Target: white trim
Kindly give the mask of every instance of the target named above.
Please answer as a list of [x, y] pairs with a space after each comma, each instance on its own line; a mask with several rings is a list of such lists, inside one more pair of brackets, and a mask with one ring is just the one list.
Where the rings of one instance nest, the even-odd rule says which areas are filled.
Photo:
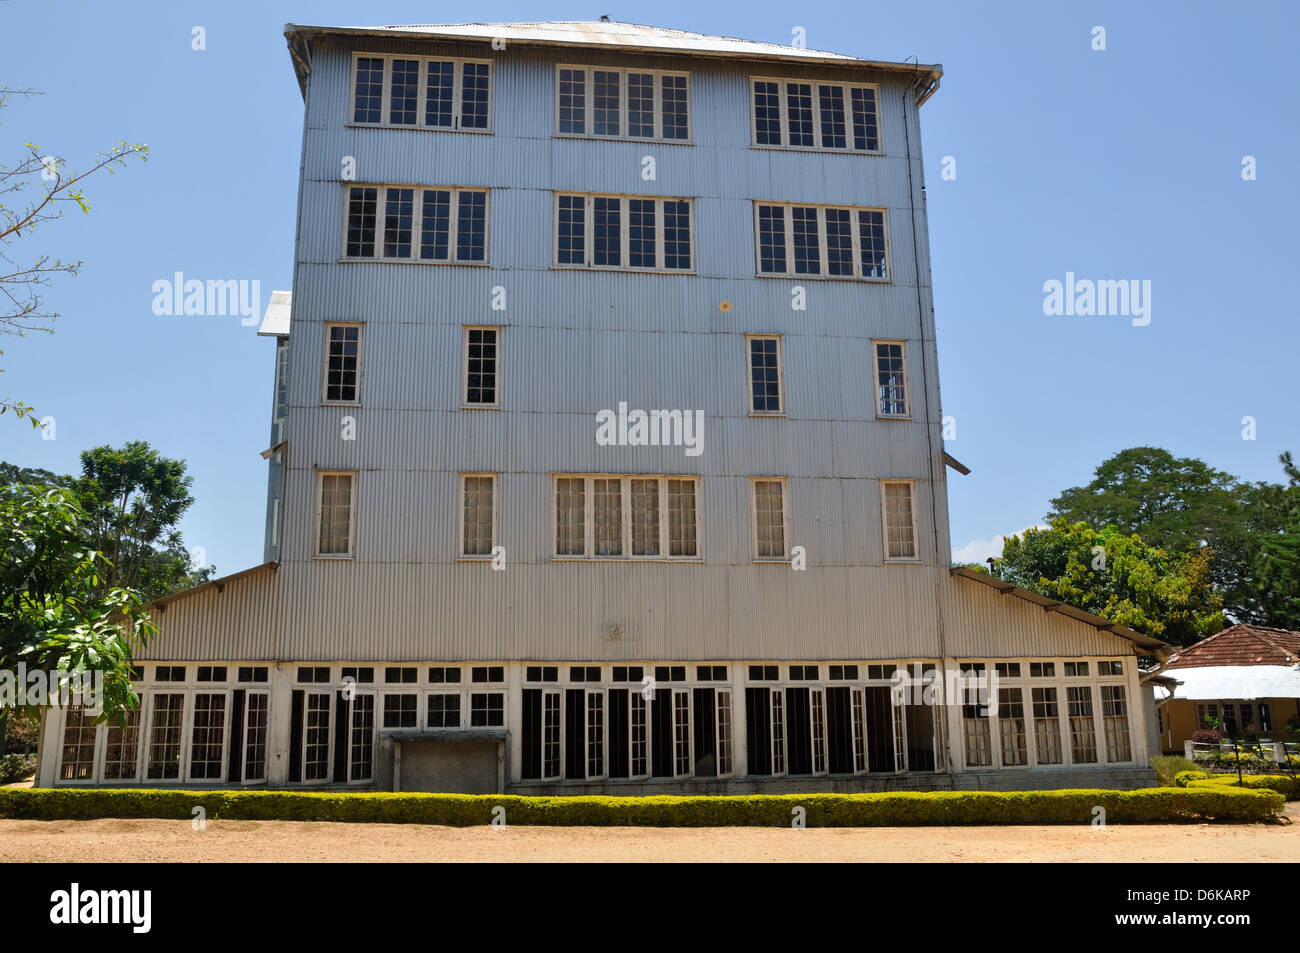
[[[753, 333], [744, 335], [745, 340], [746, 376], [746, 392], [747, 414], [751, 417], [786, 417], [786, 406], [784, 378], [783, 335], [776, 333], [772, 334]], [[778, 389], [778, 409], [774, 411], [759, 411], [754, 409], [753, 402], [753, 356], [750, 342], [755, 340], [776, 340], [777, 379]]]
[[[458, 545], [458, 559], [464, 561], [481, 561], [493, 559], [492, 550], [498, 546], [499, 494], [499, 483], [498, 474], [493, 472], [464, 472], [459, 474], [458, 479], [459, 520]], [[485, 478], [491, 480], [491, 536], [488, 554], [466, 554], [465, 549], [465, 482], [467, 478]]]
[[[320, 395], [321, 405], [332, 406], [361, 406], [364, 359], [365, 335], [365, 324], [361, 322], [325, 322], [324, 349], [321, 368], [322, 372]], [[357, 360], [355, 389], [356, 398], [352, 400], [332, 400], [328, 398], [331, 333], [334, 328], [354, 328], [358, 328], [357, 343]]]
[[[751, 148], [825, 153], [880, 157], [884, 155], [883, 131], [880, 86], [873, 83], [851, 83], [791, 77], [779, 77], [750, 75], [748, 85], [748, 103], [751, 137]], [[846, 147], [842, 148], [821, 144], [822, 132], [819, 86], [839, 87], [843, 93]], [[788, 87], [790, 83], [807, 84], [810, 89], [813, 135], [816, 145], [804, 146], [791, 144], [790, 122], [788, 112]], [[755, 95], [755, 85], [760, 82], [775, 83], [777, 87], [780, 144], [758, 143]], [[852, 89], [872, 90], [876, 131], [876, 148], [860, 150], [854, 147], [855, 136], [852, 106]]]
[[[348, 106], [346, 126], [361, 128], [376, 128], [492, 134], [495, 101], [495, 71], [493, 60], [443, 56], [428, 56], [391, 53], [373, 53], [354, 51], [349, 76]], [[416, 122], [411, 124], [389, 122], [393, 74], [392, 60], [414, 60], [418, 62], [416, 83], [417, 91]], [[426, 113], [429, 63], [453, 62], [452, 126], [426, 125]], [[379, 122], [357, 121], [356, 113], [357, 63], [360, 58], [379, 59], [384, 62]], [[485, 128], [462, 126], [462, 97], [464, 64], [487, 65], [488, 95]]]
[[[596, 473], [551, 473], [551, 560], [559, 561], [703, 562], [702, 517], [702, 482], [699, 476], [688, 474], [618, 474]], [[632, 555], [631, 480], [657, 480], [659, 507], [659, 553], [655, 555]], [[621, 555], [595, 555], [595, 548], [593, 480], [616, 480], [620, 481], [621, 533]], [[672, 541], [668, 511], [669, 481], [686, 481], [694, 484], [694, 526], [695, 554], [688, 556], [670, 556]], [[583, 554], [558, 554], [559, 527], [558, 480], [578, 479], [583, 481]]]
[[[569, 63], [556, 63], [554, 69], [553, 104], [553, 135], [557, 138], [589, 139], [638, 142], [652, 142], [658, 144], [693, 145], [693, 100], [690, 73], [683, 71], [598, 66]], [[595, 75], [596, 71], [619, 74], [619, 134], [615, 136], [594, 134]], [[629, 73], [646, 74], [653, 76], [652, 89], [653, 134], [649, 137], [629, 135], [628, 87], [627, 78]], [[684, 77], [686, 81], [686, 138], [664, 138], [663, 133], [663, 77]], [[583, 129], [582, 133], [561, 131], [560, 122], [561, 70], [581, 71], [583, 95]]]
[[[750, 501], [751, 517], [750, 522], [752, 563], [788, 564], [790, 560], [791, 545], [790, 540], [790, 508], [788, 498], [788, 478], [775, 476], [748, 477], [750, 484]], [[765, 556], [760, 554], [758, 531], [757, 498], [757, 483], [772, 482], [781, 485], [780, 499], [782, 513], [783, 551], [782, 556]]]
[[[470, 409], [498, 410], [502, 408], [503, 325], [467, 324], [463, 326], [462, 345], [462, 372], [461, 409]], [[468, 400], [469, 382], [469, 363], [470, 331], [492, 331], [496, 334], [494, 345], [497, 352], [494, 360], [495, 394], [495, 401], [490, 403], [482, 402], [472, 403]]]
[[[482, 186], [419, 185], [406, 183], [362, 182], [343, 182], [343, 208], [339, 263], [372, 262], [370, 263], [486, 267], [491, 266], [491, 249], [492, 189]], [[406, 189], [412, 191], [410, 257], [387, 256], [383, 254], [386, 219], [386, 195], [388, 189]], [[376, 189], [373, 250], [371, 255], [348, 255], [348, 248], [351, 193], [353, 189]], [[420, 254], [423, 238], [423, 195], [429, 192], [448, 192], [447, 258], [423, 258]], [[459, 212], [461, 195], [479, 193], [484, 195], [483, 259], [459, 259]]]
[[[912, 397], [910, 389], [911, 376], [908, 364], [908, 349], [906, 340], [896, 339], [883, 339], [871, 338], [870, 342], [871, 348], [872, 389], [874, 397], [876, 418], [882, 420], [897, 420], [910, 421], [912, 417]], [[880, 345], [898, 345], [902, 350], [901, 356], [903, 379], [903, 398], [906, 414], [885, 414], [880, 393], [879, 349]]]
[[[314, 525], [313, 557], [321, 559], [349, 559], [355, 557], [356, 505], [359, 473], [355, 470], [339, 470], [322, 468], [317, 470], [316, 503], [316, 513]], [[343, 553], [321, 553], [320, 548], [323, 513], [323, 482], [325, 476], [345, 476], [350, 477], [350, 491], [347, 551]]]
[[[697, 255], [695, 203], [694, 198], [679, 196], [661, 196], [618, 193], [591, 193], [557, 189], [553, 194], [552, 268], [564, 270], [585, 270], [614, 271], [677, 275], [691, 275], [696, 273]], [[630, 255], [630, 213], [628, 204], [632, 201], [653, 202], [655, 211], [655, 265], [651, 267], [629, 265]], [[595, 224], [594, 203], [595, 199], [615, 199], [619, 201], [619, 265], [594, 264]], [[560, 197], [583, 198], [583, 263], [559, 262]], [[688, 210], [689, 268], [669, 268], [664, 265], [666, 250], [666, 221], [664, 207], [669, 202], [685, 204]]]
[[[884, 563], [920, 563], [921, 553], [916, 485], [917, 479], [901, 479], [887, 478], [880, 480], [880, 495], [882, 539], [883, 548], [882, 552]], [[909, 556], [891, 556], [889, 550], [889, 521], [886, 488], [892, 485], [905, 485], [909, 487], [909, 504], [912, 528], [913, 555]]]
[[[885, 284], [893, 284], [894, 263], [889, 222], [889, 209], [882, 207], [831, 205], [825, 204], [752, 199], [755, 237], [755, 257], [756, 277], [807, 280], [838, 280]], [[828, 210], [850, 212], [851, 274], [828, 274], [826, 214]], [[817, 273], [801, 273], [795, 271], [793, 209], [815, 209], [819, 260]], [[763, 271], [759, 209], [767, 207], [782, 209], [786, 271]], [[884, 236], [886, 277], [863, 275], [860, 212], [881, 213]]]

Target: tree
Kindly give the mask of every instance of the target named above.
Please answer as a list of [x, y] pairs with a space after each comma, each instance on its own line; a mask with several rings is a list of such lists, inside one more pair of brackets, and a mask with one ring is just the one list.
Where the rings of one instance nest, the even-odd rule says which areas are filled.
[[[132, 658], [157, 632], [138, 593], [119, 587], [103, 587], [102, 580], [110, 567], [102, 554], [86, 545], [86, 515], [72, 490], [14, 483], [0, 488], [0, 669], [16, 670], [21, 663], [30, 671], [81, 673], [102, 672], [104, 719], [138, 707], [138, 699], [131, 684]], [[7, 728], [7, 710], [0, 710], [0, 751]]]
[[1261, 505], [1277, 512], [1281, 526], [1279, 532], [1266, 534], [1261, 537], [1255, 564], [1257, 589], [1260, 601], [1267, 607], [1271, 625], [1290, 629], [1300, 629], [1300, 469], [1287, 451], [1279, 459], [1288, 478], [1288, 485], [1262, 500]]
[[1187, 645], [1220, 630], [1226, 624], [1221, 598], [1210, 583], [1210, 556], [1205, 550], [1175, 555], [1147, 544], [1139, 537], [1112, 526], [1098, 531], [1081, 522], [1072, 524], [1058, 516], [1047, 530], [1032, 528], [1006, 540], [998, 572], [1000, 579], [1093, 613], [1112, 622], [1178, 645]]
[[[82, 262], [67, 262], [40, 252], [19, 262], [8, 251], [17, 240], [44, 223], [61, 218], [68, 203], [73, 203], [85, 214], [92, 209], [82, 189], [83, 181], [100, 170], [113, 171], [133, 157], [147, 159], [147, 145], [121, 142], [106, 152], [99, 153], [86, 169], [80, 173], [68, 171], [63, 157], [42, 154], [43, 150], [37, 144], [27, 143], [22, 156], [14, 166], [0, 165], [0, 332], [21, 337], [30, 331], [52, 333], [56, 313], [45, 308], [41, 292], [55, 274], [78, 275]], [[29, 417], [34, 427], [39, 424], [30, 406], [9, 398], [0, 398], [0, 415], [12, 410], [18, 418]], [[0, 89], [0, 109], [11, 95], [35, 95], [32, 90]], [[11, 207], [6, 201], [29, 189], [35, 193], [29, 201]]]

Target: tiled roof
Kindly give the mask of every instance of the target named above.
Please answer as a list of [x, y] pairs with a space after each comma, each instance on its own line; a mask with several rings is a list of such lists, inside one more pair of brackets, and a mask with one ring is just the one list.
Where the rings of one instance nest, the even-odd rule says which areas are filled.
[[1184, 649], [1172, 656], [1166, 667], [1170, 669], [1199, 667], [1265, 665], [1289, 666], [1300, 662], [1300, 632], [1242, 624], [1237, 624]]

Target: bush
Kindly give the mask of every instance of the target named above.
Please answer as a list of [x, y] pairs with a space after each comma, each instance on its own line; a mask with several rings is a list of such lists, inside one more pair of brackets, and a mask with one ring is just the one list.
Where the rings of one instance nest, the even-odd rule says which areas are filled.
[[[1255, 775], [1243, 776], [1239, 784], [1236, 774], [1223, 774], [1189, 779], [1184, 786], [1189, 788], [1224, 787], [1240, 787], [1250, 790], [1270, 790], [1281, 793], [1287, 801], [1300, 800], [1300, 779], [1279, 775]], [[1188, 774], [1197, 774], [1200, 772], [1184, 772]]]
[[34, 755], [18, 754], [0, 755], [0, 784], [8, 784], [25, 780], [32, 777], [35, 773], [36, 759]]
[[550, 826], [651, 826], [655, 827], [790, 826], [795, 808], [804, 807], [807, 827], [934, 826], [1092, 823], [1095, 806], [1105, 808], [1107, 823], [1130, 823], [1217, 820], [1245, 822], [1272, 821], [1285, 805], [1283, 795], [1271, 790], [1230, 790], [1218, 787], [1008, 792], [951, 792], [726, 796], [570, 797], [527, 797], [504, 795], [118, 789], [0, 789], [0, 817], [23, 819], [160, 818], [190, 820], [195, 807], [204, 807], [209, 819], [415, 823], [460, 826], [491, 824], [495, 807], [504, 807], [507, 824]]
[[1174, 784], [1179, 787], [1187, 787], [1192, 780], [1206, 780], [1210, 777], [1206, 772], [1198, 770], [1185, 770], [1177, 773], [1174, 778]]
[[1181, 772], [1198, 769], [1196, 763], [1180, 756], [1158, 756], [1152, 758], [1151, 762], [1157, 773], [1158, 784], [1162, 786], [1174, 786], [1176, 775]]
[[1222, 736], [1219, 731], [1211, 729], [1198, 729], [1193, 732], [1191, 740], [1195, 743], [1203, 743], [1218, 744], [1221, 740]]

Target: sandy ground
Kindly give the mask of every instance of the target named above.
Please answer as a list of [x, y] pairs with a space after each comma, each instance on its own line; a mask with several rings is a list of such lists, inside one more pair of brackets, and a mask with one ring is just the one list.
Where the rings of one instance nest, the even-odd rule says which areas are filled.
[[205, 831], [193, 831], [189, 821], [138, 820], [38, 821], [0, 820], [0, 862], [298, 861], [317, 862], [400, 861], [440, 862], [703, 861], [1028, 861], [1217, 862], [1300, 861], [1300, 803], [1287, 804], [1286, 814], [1293, 824], [1263, 825], [1196, 824], [1111, 826], [1107, 828], [1046, 826], [949, 828], [825, 829], [704, 828], [700, 829], [485, 827], [464, 829], [433, 826], [288, 822], [208, 821]]

